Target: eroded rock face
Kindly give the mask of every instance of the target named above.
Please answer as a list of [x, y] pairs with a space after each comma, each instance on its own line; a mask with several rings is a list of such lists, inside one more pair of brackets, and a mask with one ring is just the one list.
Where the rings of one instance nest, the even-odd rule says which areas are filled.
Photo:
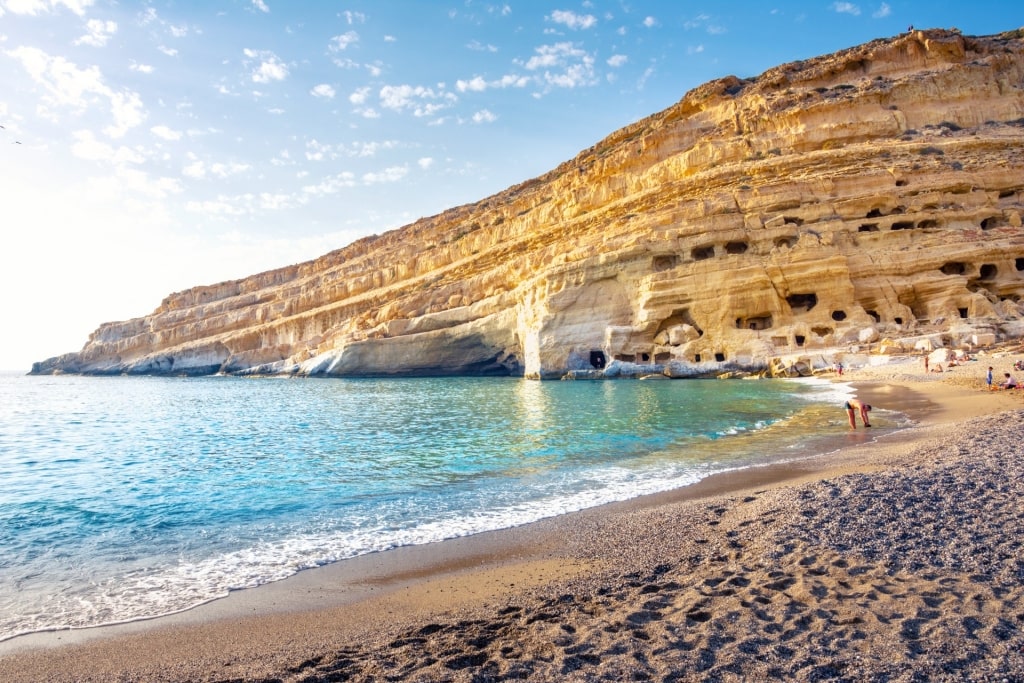
[[312, 261], [238, 280], [172, 294], [148, 317], [101, 325], [81, 351], [34, 364], [33, 372], [193, 374], [295, 373], [308, 375], [513, 374], [544, 378], [654, 364], [673, 376], [695, 376], [719, 367], [763, 369], [779, 358], [917, 336], [940, 346], [1017, 336], [1024, 330], [1024, 229], [1024, 42], [1021, 31], [983, 38], [933, 29], [873, 42], [833, 55], [781, 66], [752, 79], [726, 78], [697, 87], [671, 108], [620, 130], [547, 174], [480, 201], [353, 244]]

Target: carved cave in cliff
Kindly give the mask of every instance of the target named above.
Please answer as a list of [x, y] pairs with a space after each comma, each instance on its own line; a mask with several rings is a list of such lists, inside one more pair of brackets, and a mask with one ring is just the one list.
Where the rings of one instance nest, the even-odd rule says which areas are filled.
[[810, 312], [818, 303], [817, 295], [814, 293], [798, 293], [786, 297], [786, 300], [791, 310], [794, 314], [800, 314]]
[[758, 331], [772, 328], [773, 320], [769, 313], [745, 318], [736, 318], [736, 327], [739, 329], [746, 329]]
[[673, 269], [678, 265], [678, 257], [673, 254], [669, 255], [659, 255], [654, 257], [652, 263], [652, 270], [655, 272], [661, 272]]
[[695, 329], [699, 337], [704, 335], [704, 331], [695, 322], [688, 308], [675, 309], [667, 318], [662, 321], [655, 332], [655, 336], [670, 328], [685, 324]]
[[706, 260], [714, 257], [715, 255], [714, 245], [703, 245], [692, 249], [691, 253], [691, 257], [696, 261]]

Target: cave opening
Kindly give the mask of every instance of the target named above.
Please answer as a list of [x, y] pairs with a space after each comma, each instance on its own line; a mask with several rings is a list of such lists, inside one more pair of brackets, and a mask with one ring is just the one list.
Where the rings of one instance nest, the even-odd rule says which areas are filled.
[[590, 362], [591, 366], [597, 369], [603, 369], [606, 364], [606, 358], [604, 352], [600, 350], [592, 350], [590, 353]]
[[707, 260], [715, 256], [714, 245], [705, 245], [703, 246], [692, 248], [691, 255], [695, 261]]
[[787, 296], [786, 300], [790, 307], [793, 313], [805, 313], [810, 311], [817, 305], [818, 301], [816, 293], [800, 293]]

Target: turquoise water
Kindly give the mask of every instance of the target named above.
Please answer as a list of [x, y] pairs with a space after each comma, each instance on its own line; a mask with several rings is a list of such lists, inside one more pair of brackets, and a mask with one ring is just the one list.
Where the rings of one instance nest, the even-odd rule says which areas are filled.
[[183, 610], [238, 589], [278, 580], [306, 568], [370, 552], [524, 524], [545, 517], [685, 485], [715, 472], [801, 457], [846, 433], [845, 386], [813, 381], [651, 381], [543, 382], [488, 378], [361, 379], [357, 380], [36, 377], [0, 375], [0, 640], [25, 632], [120, 622]]

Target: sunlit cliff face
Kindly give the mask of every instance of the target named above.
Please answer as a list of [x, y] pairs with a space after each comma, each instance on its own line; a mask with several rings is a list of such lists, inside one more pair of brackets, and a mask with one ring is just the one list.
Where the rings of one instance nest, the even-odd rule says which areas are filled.
[[627, 362], [670, 368], [711, 363], [763, 369], [779, 356], [869, 345], [883, 339], [932, 337], [937, 344], [983, 343], [1024, 334], [1024, 230], [1024, 44], [1019, 33], [977, 38], [944, 31], [920, 31], [815, 59], [781, 66], [753, 79], [727, 78], [696, 88], [674, 106], [617, 132], [547, 174], [480, 201], [350, 245], [311, 262], [171, 295], [148, 317], [100, 326], [82, 351], [35, 364], [34, 372], [199, 374], [214, 373], [294, 373], [310, 375], [509, 374], [545, 378]]

